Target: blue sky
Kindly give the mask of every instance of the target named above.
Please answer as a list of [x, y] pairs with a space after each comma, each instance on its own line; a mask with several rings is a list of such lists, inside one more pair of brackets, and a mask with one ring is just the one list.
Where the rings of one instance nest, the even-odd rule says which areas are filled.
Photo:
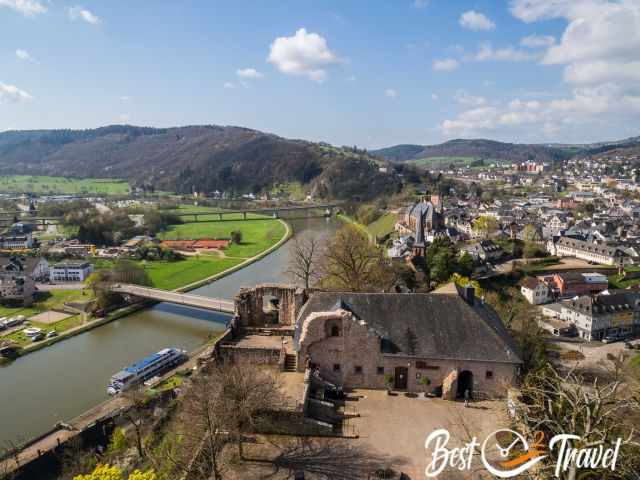
[[80, 4], [58, 0], [0, 0], [0, 129], [88, 128], [117, 123], [165, 127], [192, 124], [242, 125], [289, 137], [371, 147], [403, 143], [435, 143], [458, 137], [482, 137], [519, 142], [584, 142], [640, 135], [640, 0], [522, 0], [504, 1], [422, 0], [316, 1], [306, 0], [180, 1], [85, 1]]

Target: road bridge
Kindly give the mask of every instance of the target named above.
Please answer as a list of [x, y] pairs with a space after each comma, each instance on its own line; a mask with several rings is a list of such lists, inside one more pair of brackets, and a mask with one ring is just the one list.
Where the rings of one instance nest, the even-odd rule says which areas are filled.
[[122, 284], [120, 283], [111, 285], [111, 291], [117, 293], [143, 298], [172, 303], [198, 308], [233, 314], [235, 309], [234, 303], [232, 300], [207, 297], [192, 294], [170, 291], [130, 284]]

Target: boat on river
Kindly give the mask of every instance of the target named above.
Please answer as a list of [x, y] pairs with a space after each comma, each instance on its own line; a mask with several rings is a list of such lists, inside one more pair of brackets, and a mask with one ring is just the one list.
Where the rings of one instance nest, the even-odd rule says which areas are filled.
[[140, 384], [153, 377], [158, 376], [166, 372], [172, 368], [184, 362], [187, 358], [186, 351], [171, 347], [169, 347], [149, 356], [134, 364], [123, 369], [112, 376], [108, 385], [107, 392], [111, 395], [115, 395], [136, 385]]

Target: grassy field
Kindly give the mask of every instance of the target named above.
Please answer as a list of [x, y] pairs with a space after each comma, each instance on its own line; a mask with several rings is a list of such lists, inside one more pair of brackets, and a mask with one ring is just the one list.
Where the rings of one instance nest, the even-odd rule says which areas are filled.
[[[187, 256], [182, 260], [176, 261], [156, 261], [140, 263], [145, 268], [154, 287], [168, 290], [172, 290], [198, 281], [214, 275], [235, 266], [275, 245], [285, 235], [286, 231], [285, 225], [278, 220], [260, 220], [187, 223], [173, 226], [170, 230], [158, 236], [165, 239], [229, 238], [231, 231], [238, 230], [242, 232], [243, 240], [241, 244], [232, 244], [226, 249], [222, 251], [203, 252], [197, 256], [193, 255]], [[105, 259], [95, 259], [93, 262], [96, 269], [111, 269], [114, 261]]]
[[229, 246], [224, 252], [226, 256], [248, 258], [256, 255], [278, 242], [285, 233], [286, 229], [282, 223], [276, 220], [269, 219], [267, 220], [260, 220], [209, 222], [186, 223], [172, 226], [166, 231], [158, 235], [160, 239], [193, 239], [206, 238], [229, 239], [232, 231], [239, 230], [242, 234], [242, 243], [238, 245], [234, 244]]
[[153, 262], [146, 262], [145, 269], [149, 276], [154, 287], [167, 290], [172, 290], [211, 276], [237, 265], [245, 260], [241, 258], [217, 258], [207, 255], [200, 255], [188, 257], [183, 260], [172, 262], [161, 261]]
[[368, 225], [367, 228], [370, 232], [378, 238], [381, 238], [388, 234], [392, 232], [397, 221], [397, 214], [393, 213], [386, 213], [379, 218], [375, 221]]
[[42, 194], [72, 194], [95, 193], [111, 195], [118, 195], [127, 194], [129, 190], [129, 186], [127, 182], [123, 180], [113, 179], [99, 179], [91, 178], [85, 179], [45, 176], [11, 175], [6, 176], [0, 176], [0, 193], [19, 193], [28, 192]]

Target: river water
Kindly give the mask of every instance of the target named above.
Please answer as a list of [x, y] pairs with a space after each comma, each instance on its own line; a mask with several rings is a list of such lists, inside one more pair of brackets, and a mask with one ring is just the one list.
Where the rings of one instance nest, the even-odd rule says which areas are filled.
[[[52, 428], [57, 421], [71, 419], [107, 399], [106, 386], [111, 375], [125, 366], [168, 346], [175, 346], [190, 351], [203, 344], [209, 337], [224, 329], [228, 315], [164, 303], [154, 306], [20, 358], [9, 364], [0, 365], [0, 448], [8, 441], [21, 443]], [[195, 290], [191, 293], [214, 297], [232, 299], [240, 287], [269, 282], [287, 282], [285, 272], [289, 258], [289, 250], [286, 245], [259, 261], [218, 281]], [[339, 220], [320, 218], [300, 218], [288, 220], [296, 235], [324, 237], [338, 228]]]

